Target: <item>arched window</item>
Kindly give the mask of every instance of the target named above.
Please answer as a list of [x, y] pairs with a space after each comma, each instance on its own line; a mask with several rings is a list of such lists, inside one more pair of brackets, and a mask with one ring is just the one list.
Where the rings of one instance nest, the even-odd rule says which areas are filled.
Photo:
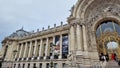
[[114, 31], [118, 32], [119, 36], [120, 34], [120, 26], [117, 22], [109, 20], [107, 21], [105, 21], [99, 24], [96, 30], [96, 36], [99, 37], [100, 37], [102, 33], [109, 32], [116, 32]]

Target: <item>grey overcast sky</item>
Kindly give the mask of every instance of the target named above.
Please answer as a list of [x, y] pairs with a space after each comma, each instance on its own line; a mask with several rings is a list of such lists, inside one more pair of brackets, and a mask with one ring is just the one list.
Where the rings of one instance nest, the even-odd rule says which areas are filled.
[[[78, 1], [76, 0], [0, 0], [0, 42], [7, 36], [8, 36], [17, 30], [21, 28], [22, 28], [23, 25], [24, 29], [24, 30], [31, 31], [36, 31], [38, 29], [42, 30], [42, 27], [45, 27], [46, 30], [49, 24], [52, 28], [53, 27], [55, 22], [58, 25], [60, 25], [60, 23], [62, 20], [65, 24], [66, 22], [66, 18], [70, 15], [70, 11], [69, 11], [73, 5]], [[1, 48], [1, 43], [0, 46]]]

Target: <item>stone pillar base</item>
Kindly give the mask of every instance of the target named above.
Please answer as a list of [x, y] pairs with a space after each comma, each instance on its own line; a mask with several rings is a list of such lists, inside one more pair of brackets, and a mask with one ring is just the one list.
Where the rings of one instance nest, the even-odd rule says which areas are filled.
[[83, 51], [77, 50], [76, 53], [76, 55], [83, 55]]
[[83, 61], [84, 66], [88, 66], [87, 67], [91, 66], [91, 62], [89, 54], [89, 52], [87, 51], [82, 52], [84, 53], [83, 58], [84, 56]]

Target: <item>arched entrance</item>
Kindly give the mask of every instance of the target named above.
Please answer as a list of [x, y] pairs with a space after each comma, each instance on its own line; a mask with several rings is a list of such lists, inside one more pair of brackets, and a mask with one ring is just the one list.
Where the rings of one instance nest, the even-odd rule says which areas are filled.
[[99, 55], [102, 53], [105, 55], [108, 55], [110, 60], [111, 59], [113, 58], [111, 58], [112, 54], [116, 54], [119, 59], [120, 59], [120, 25], [118, 24], [119, 23], [112, 20], [107, 20], [102, 22], [97, 26], [96, 31], [97, 45], [97, 47]]

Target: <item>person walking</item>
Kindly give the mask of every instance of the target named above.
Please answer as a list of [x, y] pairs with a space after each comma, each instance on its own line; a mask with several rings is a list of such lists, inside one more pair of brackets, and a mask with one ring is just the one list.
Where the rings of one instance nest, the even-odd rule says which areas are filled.
[[111, 55], [111, 59], [114, 60], [115, 60], [115, 56], [113, 52]]

